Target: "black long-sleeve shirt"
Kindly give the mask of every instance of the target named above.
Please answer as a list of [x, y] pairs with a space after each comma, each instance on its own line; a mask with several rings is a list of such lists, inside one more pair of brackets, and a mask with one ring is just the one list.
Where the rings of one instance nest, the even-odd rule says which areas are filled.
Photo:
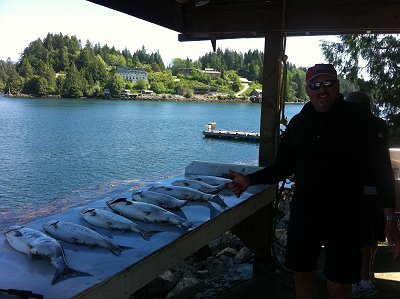
[[335, 213], [348, 207], [349, 213], [356, 212], [364, 191], [364, 187], [369, 177], [373, 179], [382, 194], [382, 207], [395, 207], [393, 172], [387, 162], [388, 149], [378, 145], [376, 124], [372, 119], [372, 114], [361, 111], [356, 105], [344, 101], [342, 96], [335, 104], [329, 112], [317, 113], [310, 102], [305, 105], [299, 114], [293, 117], [284, 132], [274, 164], [248, 176], [251, 184], [265, 183], [269, 184], [278, 182], [293, 174], [295, 175], [295, 188], [292, 202], [309, 204], [318, 208], [325, 208]]

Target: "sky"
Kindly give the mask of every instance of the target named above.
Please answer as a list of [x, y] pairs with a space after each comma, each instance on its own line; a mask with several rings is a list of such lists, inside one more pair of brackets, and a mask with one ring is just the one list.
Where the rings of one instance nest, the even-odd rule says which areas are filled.
[[[84, 0], [0, 0], [0, 59], [5, 60], [10, 57], [12, 61], [17, 61], [25, 48], [33, 41], [39, 38], [44, 39], [48, 33], [76, 36], [84, 46], [88, 40], [93, 44], [107, 45], [121, 51], [126, 48], [132, 53], [144, 46], [147, 53], [153, 53], [159, 51], [165, 65], [170, 64], [171, 60], [176, 58], [196, 60], [207, 53], [213, 51], [211, 41], [178, 42], [178, 32], [176, 32], [159, 26]], [[317, 63], [326, 62], [319, 45], [321, 40], [335, 40], [335, 36], [315, 36], [311, 37], [287, 37], [286, 53], [289, 62], [297, 66], [310, 67]], [[264, 39], [260, 38], [245, 39], [217, 40], [217, 48], [227, 49], [243, 53], [249, 50], [258, 50], [264, 52]]]

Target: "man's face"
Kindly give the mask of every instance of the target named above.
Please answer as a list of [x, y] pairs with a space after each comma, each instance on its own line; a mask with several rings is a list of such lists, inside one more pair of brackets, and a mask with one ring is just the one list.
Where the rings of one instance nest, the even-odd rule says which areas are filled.
[[325, 87], [323, 83], [319, 89], [313, 90], [308, 86], [309, 83], [322, 82], [335, 79], [329, 75], [319, 75], [311, 80], [307, 85], [306, 90], [312, 104], [317, 112], [326, 112], [330, 110], [335, 102], [339, 97], [339, 80], [333, 86], [329, 87]]

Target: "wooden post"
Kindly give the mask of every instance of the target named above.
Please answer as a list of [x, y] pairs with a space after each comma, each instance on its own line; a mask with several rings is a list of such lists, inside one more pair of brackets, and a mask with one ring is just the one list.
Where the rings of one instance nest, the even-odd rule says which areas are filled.
[[[281, 68], [281, 64], [280, 60], [283, 47], [283, 35], [279, 32], [269, 32], [265, 38], [264, 63], [264, 73], [263, 88], [261, 110], [260, 137], [259, 162], [259, 166], [268, 166], [272, 164], [276, 155], [277, 143], [279, 136], [279, 99]], [[248, 248], [254, 253], [256, 258], [253, 269], [255, 273], [266, 268], [271, 261], [271, 252], [272, 238], [271, 234], [273, 215], [273, 202], [263, 208], [253, 215], [232, 228], [232, 232], [237, 235]], [[276, 196], [276, 187], [271, 196]], [[265, 199], [266, 201], [271, 199]]]

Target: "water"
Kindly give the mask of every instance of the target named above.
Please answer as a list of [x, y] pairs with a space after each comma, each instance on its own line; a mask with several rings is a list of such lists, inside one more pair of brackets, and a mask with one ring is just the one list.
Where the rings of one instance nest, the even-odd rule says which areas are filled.
[[[0, 97], [0, 229], [12, 224], [22, 223], [50, 213], [58, 213], [63, 210], [114, 194], [122, 193], [137, 187], [146, 182], [155, 181], [167, 177], [182, 174], [186, 165], [195, 160], [225, 163], [239, 163], [258, 165], [258, 145], [254, 143], [203, 138], [202, 132], [209, 121], [215, 121], [219, 129], [259, 131], [260, 115], [260, 104], [226, 103], [190, 103], [139, 101], [118, 101], [67, 99], [25, 99]], [[286, 114], [289, 118], [301, 109], [301, 103], [286, 106]]]

